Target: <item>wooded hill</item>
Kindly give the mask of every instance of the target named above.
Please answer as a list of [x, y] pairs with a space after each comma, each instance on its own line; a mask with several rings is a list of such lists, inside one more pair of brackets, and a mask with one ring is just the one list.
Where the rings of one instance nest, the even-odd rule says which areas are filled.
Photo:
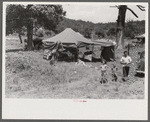
[[[76, 20], [65, 18], [56, 26], [56, 30], [55, 32], [51, 30], [45, 29], [42, 27], [41, 27], [37, 30], [35, 27], [33, 30], [33, 35], [35, 35], [39, 37], [47, 36], [47, 35], [51, 37], [61, 32], [67, 28], [71, 28], [75, 31], [81, 33], [84, 37], [89, 38], [97, 39], [104, 38], [115, 39], [116, 37], [116, 29], [117, 23], [113, 22], [105, 23], [95, 23], [97, 24], [87, 21], [80, 20]], [[126, 20], [125, 33], [125, 38], [129, 38], [133, 39], [136, 35], [139, 35], [145, 33], [145, 20], [139, 21], [128, 20], [127, 22]], [[25, 27], [23, 27], [22, 30], [22, 35], [26, 34], [27, 31]]]
[[[117, 23], [113, 22], [105, 23], [95, 23], [97, 24], [87, 21], [80, 20], [76, 20], [65, 18], [64, 19], [58, 25], [56, 29], [58, 34], [59, 33], [61, 32], [66, 28], [71, 28], [77, 32], [81, 33], [82, 34], [87, 38], [91, 38], [93, 37], [94, 39], [101, 38], [115, 38], [116, 34], [116, 29]], [[139, 21], [128, 20], [126, 21], [125, 32], [125, 37], [133, 39], [135, 35], [137, 35], [145, 33], [145, 20]]]

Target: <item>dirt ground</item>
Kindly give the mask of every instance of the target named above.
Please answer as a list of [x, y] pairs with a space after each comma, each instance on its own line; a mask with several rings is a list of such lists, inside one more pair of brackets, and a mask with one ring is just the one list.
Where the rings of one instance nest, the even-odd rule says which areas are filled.
[[[123, 50], [116, 52], [116, 62], [118, 69], [119, 69], [117, 73], [118, 77], [118, 81], [113, 83], [111, 75], [111, 69], [113, 62], [108, 62], [109, 70], [108, 68], [107, 75], [108, 83], [104, 84], [100, 84], [101, 75], [100, 77], [101, 72], [96, 68], [99, 68], [101, 64], [100, 62], [95, 63], [93, 62], [87, 62], [86, 65], [80, 65], [75, 62], [67, 63], [69, 62], [59, 62], [54, 66], [49, 65], [49, 61], [43, 60], [43, 51], [26, 51], [6, 52], [5, 59], [5, 70], [6, 68], [5, 75], [5, 94], [6, 98], [46, 98], [69, 99], [144, 99], [144, 86], [145, 88], [144, 81], [146, 79], [142, 78], [134, 77], [136, 65], [135, 63], [137, 56], [137, 54], [140, 49], [130, 49], [130, 55], [133, 61], [131, 65], [129, 81], [125, 82], [121, 81], [122, 73], [122, 67], [119, 62], [120, 59], [123, 53]], [[6, 40], [6, 50], [21, 47], [17, 38], [11, 39], [12, 37]]]

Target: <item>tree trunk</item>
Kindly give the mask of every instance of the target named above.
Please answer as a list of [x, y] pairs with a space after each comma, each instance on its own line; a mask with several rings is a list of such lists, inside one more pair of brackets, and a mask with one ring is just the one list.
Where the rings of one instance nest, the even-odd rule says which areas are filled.
[[125, 18], [127, 7], [126, 5], [122, 5], [120, 6], [119, 7], [119, 12], [117, 22], [117, 34], [116, 39], [117, 45], [117, 49], [123, 49], [124, 47], [124, 34], [125, 22]]
[[27, 26], [27, 49], [29, 50], [33, 50], [34, 49], [33, 40], [33, 24], [32, 20], [30, 20]]

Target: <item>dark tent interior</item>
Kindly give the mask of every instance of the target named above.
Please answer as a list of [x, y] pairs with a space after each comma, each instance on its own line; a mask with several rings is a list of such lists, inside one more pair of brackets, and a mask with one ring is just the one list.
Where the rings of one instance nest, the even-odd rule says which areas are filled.
[[111, 47], [103, 47], [102, 54], [101, 52], [101, 57], [107, 61], [112, 61], [113, 58], [114, 60], [114, 46], [109, 46]]

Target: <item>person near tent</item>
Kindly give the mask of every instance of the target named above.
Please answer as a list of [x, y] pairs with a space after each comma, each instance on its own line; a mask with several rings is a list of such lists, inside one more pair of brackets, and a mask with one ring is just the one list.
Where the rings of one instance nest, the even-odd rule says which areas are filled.
[[101, 79], [100, 83], [102, 84], [107, 82], [108, 81], [106, 77], [107, 73], [107, 67], [108, 69], [106, 60], [102, 59], [102, 65], [100, 66], [101, 74]]
[[112, 81], [118, 82], [117, 81], [118, 78], [116, 73], [118, 69], [115, 64], [114, 62], [112, 69], [111, 67], [112, 75]]
[[139, 58], [137, 62], [137, 67], [135, 76], [142, 77], [144, 77], [145, 73], [144, 70], [145, 72], [145, 52], [143, 51], [144, 52], [140, 52]]
[[138, 52], [138, 55], [136, 63], [137, 67], [136, 70], [138, 70], [140, 65], [141, 52]]
[[122, 80], [125, 81], [126, 79], [127, 78], [128, 78], [130, 67], [130, 65], [132, 61], [131, 57], [129, 56], [127, 51], [124, 51], [124, 54], [120, 61], [121, 65], [122, 63], [123, 69], [123, 76]]

